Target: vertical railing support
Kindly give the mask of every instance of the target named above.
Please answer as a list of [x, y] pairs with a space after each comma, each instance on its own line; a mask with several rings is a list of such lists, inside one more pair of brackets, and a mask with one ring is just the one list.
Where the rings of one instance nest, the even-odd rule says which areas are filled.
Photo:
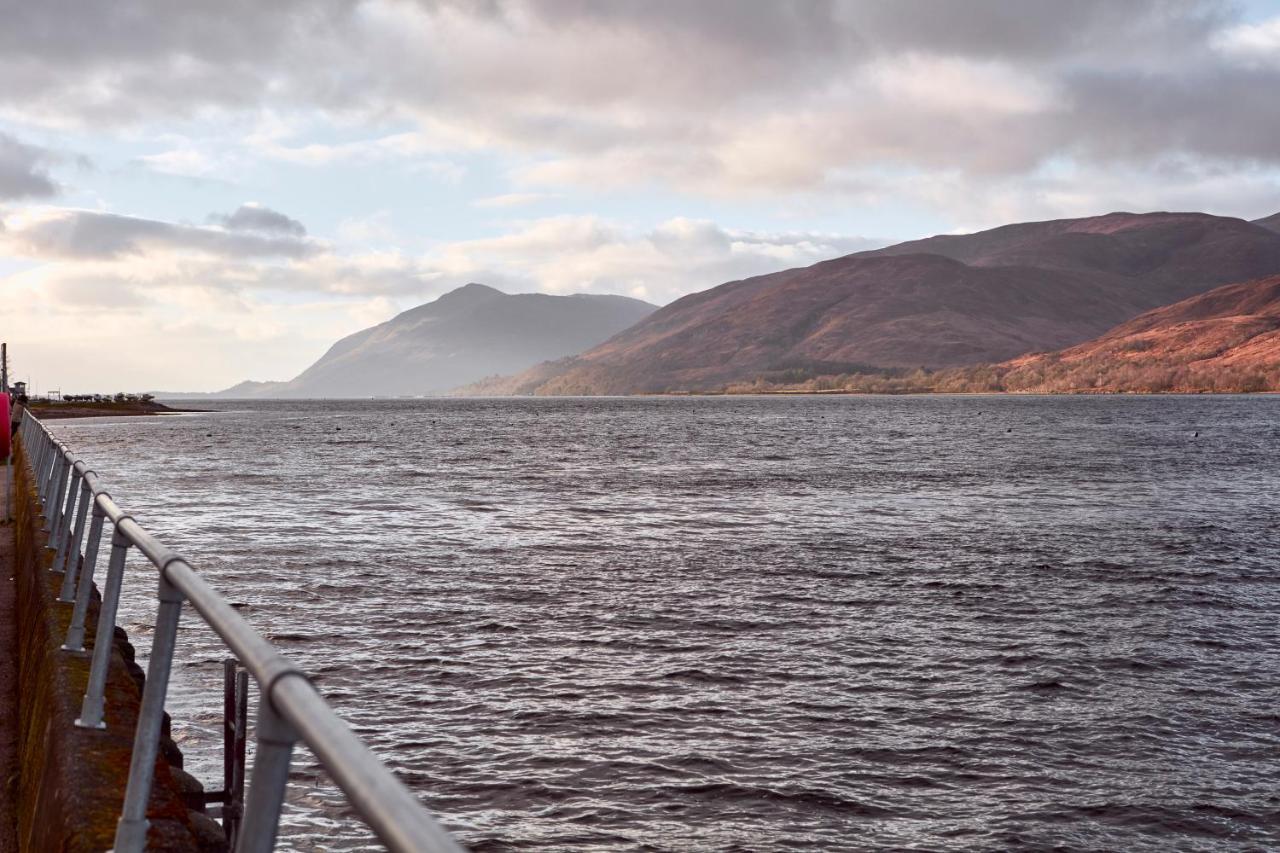
[[75, 722], [78, 727], [99, 729], [106, 728], [103, 719], [104, 694], [111, 654], [114, 643], [114, 628], [122, 581], [125, 561], [129, 545], [128, 541], [119, 530], [118, 521], [112, 536], [108, 572], [98, 616], [91, 669], [80, 716]]
[[223, 826], [229, 849], [235, 849], [243, 806], [245, 753], [246, 747], [248, 673], [238, 668], [237, 659], [230, 658], [224, 661], [224, 729]]
[[[97, 558], [105, 520], [105, 512], [91, 499], [93, 506], [93, 516], [76, 590], [75, 605], [63, 650], [77, 652], [82, 652], [88, 608]], [[114, 622], [114, 613], [111, 621]]]
[[56, 453], [54, 461], [54, 487], [47, 495], [48, 499], [45, 506], [45, 513], [46, 521], [43, 530], [48, 533], [48, 543], [51, 548], [57, 529], [62, 499], [71, 467], [71, 463], [67, 460], [65, 452], [59, 449]]
[[42, 431], [38, 433], [37, 446], [38, 463], [35, 469], [38, 499], [43, 509], [49, 485], [48, 481], [51, 459], [51, 450], [49, 436]]
[[[86, 472], [81, 481], [81, 488], [76, 513], [74, 528], [61, 553], [61, 568], [64, 574], [59, 601], [70, 603], [76, 590], [76, 580], [81, 567], [80, 550], [84, 535], [86, 521], [90, 505], [93, 501], [92, 490]], [[55, 560], [55, 568], [59, 562]]]
[[76, 498], [78, 482], [80, 478], [79, 472], [75, 470], [75, 463], [64, 453], [63, 460], [65, 471], [60, 480], [55, 503], [53, 507], [55, 513], [47, 546], [55, 550], [55, 559], [51, 565], [51, 570], [57, 571], [59, 558], [63, 552], [63, 545]]
[[[73, 466], [71, 480], [68, 486], [66, 500], [55, 538], [55, 555], [51, 568], [55, 572], [62, 571], [66, 573], [66, 559], [71, 546], [72, 527], [83, 482], [83, 474]], [[63, 589], [66, 595], [60, 593], [59, 600], [70, 600], [71, 587], [67, 585], [64, 577]], [[83, 525], [80, 532], [83, 534]]]
[[114, 853], [141, 853], [145, 849], [148, 824], [146, 810], [152, 787], [156, 758], [158, 753], [164, 708], [182, 605], [184, 597], [167, 579], [164, 572], [168, 565], [161, 567], [158, 593], [159, 603], [149, 663], [134, 740], [132, 757], [122, 813], [118, 823], [114, 844]]
[[251, 782], [243, 820], [234, 853], [270, 853], [274, 847], [289, 771], [293, 747], [298, 735], [289, 723], [274, 710], [268, 693], [264, 692], [259, 699], [256, 728], [256, 750]]
[[34, 426], [34, 419], [32, 419], [33, 427], [32, 426], [30, 447], [32, 452], [32, 470], [35, 480], [38, 500], [42, 503], [44, 496], [44, 479], [42, 475], [45, 470], [45, 464], [47, 460], [47, 445], [43, 431]]
[[47, 433], [41, 435], [43, 450], [38, 477], [40, 486], [39, 493], [42, 507], [47, 506], [48, 496], [52, 488], [53, 471], [55, 471], [53, 446], [50, 438]]
[[235, 714], [236, 726], [232, 796], [234, 804], [234, 821], [232, 843], [238, 838], [240, 826], [243, 818], [246, 784], [246, 766], [248, 723], [248, 695], [249, 673], [241, 668], [236, 674], [236, 705]]

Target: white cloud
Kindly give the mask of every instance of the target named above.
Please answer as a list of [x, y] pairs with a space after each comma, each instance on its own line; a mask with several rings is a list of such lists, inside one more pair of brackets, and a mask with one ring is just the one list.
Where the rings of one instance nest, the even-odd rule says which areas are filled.
[[476, 199], [471, 202], [472, 206], [480, 208], [507, 208], [524, 206], [555, 198], [555, 194], [522, 192], [503, 194]]
[[[21, 345], [50, 356], [69, 381], [100, 388], [104, 369], [132, 370], [143, 386], [201, 390], [230, 385], [244, 377], [289, 379], [340, 337], [474, 279], [510, 291], [619, 293], [662, 303], [724, 281], [799, 265], [882, 244], [876, 241], [819, 233], [768, 233], [724, 228], [705, 219], [673, 218], [643, 230], [589, 215], [533, 219], [493, 237], [444, 243], [417, 257], [395, 249], [339, 253], [333, 246], [304, 237], [301, 223], [261, 205], [246, 205], [217, 219], [222, 227], [196, 226], [73, 209], [34, 208], [7, 216], [0, 242], [36, 262], [0, 280], [15, 309], [14, 327], [92, 329], [56, 358], [36, 337], [17, 337]], [[76, 363], [62, 359], [88, 340], [111, 339], [109, 358]], [[143, 357], [181, 339], [182, 357], [176, 362]], [[271, 377], [248, 365], [274, 364]]]
[[195, 148], [188, 148], [173, 149], [155, 154], [138, 156], [137, 160], [150, 170], [162, 174], [180, 177], [191, 177], [202, 178], [207, 177], [224, 168], [225, 164], [213, 157]]
[[647, 231], [633, 229], [593, 216], [561, 216], [530, 221], [499, 237], [455, 242], [440, 248], [424, 262], [450, 277], [477, 277], [484, 271], [494, 271], [507, 280], [523, 278], [537, 283], [538, 289], [554, 293], [595, 292], [631, 294], [664, 304], [684, 294], [731, 280], [813, 262], [885, 244], [877, 240], [828, 234], [798, 233], [766, 233], [725, 229], [710, 221], [672, 218]]
[[1280, 68], [1280, 16], [1258, 23], [1242, 24], [1225, 29], [1214, 40], [1214, 46], [1231, 58], [1254, 65], [1269, 66], [1273, 68]]
[[366, 248], [378, 245], [393, 245], [400, 241], [400, 235], [392, 225], [390, 213], [384, 210], [362, 217], [347, 217], [339, 222], [336, 233], [338, 241], [345, 245], [358, 248]]

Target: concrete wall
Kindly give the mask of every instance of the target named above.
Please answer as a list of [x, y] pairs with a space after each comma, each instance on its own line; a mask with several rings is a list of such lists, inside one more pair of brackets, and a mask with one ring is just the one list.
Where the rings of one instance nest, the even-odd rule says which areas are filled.
[[[86, 654], [74, 654], [60, 650], [71, 615], [71, 605], [55, 602], [63, 575], [49, 572], [53, 552], [47, 548], [30, 470], [19, 446], [15, 468], [15, 566], [17, 606], [19, 726], [18, 839], [21, 851], [102, 851], [110, 849], [123, 800], [140, 697], [142, 673], [132, 662], [133, 649], [117, 627], [106, 694], [104, 732], [74, 727], [87, 681], [97, 616], [97, 591], [89, 613]], [[180, 851], [209, 851], [225, 849], [218, 826], [206, 816], [187, 809], [198, 802], [198, 785], [180, 770], [181, 754], [171, 741], [163, 742], [147, 816], [151, 822], [148, 849]], [[126, 584], [156, 584], [153, 577], [126, 576]], [[107, 549], [105, 536], [98, 571], [105, 571]]]

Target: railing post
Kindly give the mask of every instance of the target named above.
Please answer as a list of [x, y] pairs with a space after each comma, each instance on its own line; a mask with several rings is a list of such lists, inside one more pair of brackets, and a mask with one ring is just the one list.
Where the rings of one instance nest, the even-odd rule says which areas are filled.
[[72, 464], [67, 460], [65, 451], [60, 450], [56, 453], [54, 461], [55, 477], [55, 485], [46, 502], [45, 508], [46, 522], [43, 529], [48, 533], [48, 540], [51, 548], [57, 532], [60, 510], [63, 496]]
[[248, 672], [242, 669], [236, 673], [236, 704], [235, 715], [236, 727], [232, 792], [231, 798], [234, 804], [231, 842], [233, 846], [238, 838], [244, 810], [246, 782], [246, 770], [248, 706]]
[[47, 509], [58, 468], [56, 454], [56, 449], [52, 438], [46, 431], [42, 437], [46, 447], [46, 455], [42, 462], [43, 488], [41, 493], [42, 503], [46, 511], [47, 520]]
[[[105, 519], [105, 512], [95, 503], [90, 492], [90, 502], [93, 506], [93, 519], [90, 526], [89, 535], [76, 590], [75, 605], [63, 650], [77, 652], [83, 651], [83, 644], [88, 607], [97, 557]], [[115, 622], [113, 613], [111, 621]]]
[[274, 847], [289, 771], [293, 747], [298, 735], [289, 723], [275, 711], [268, 691], [263, 691], [258, 704], [256, 731], [256, 752], [247, 802], [234, 853], [270, 853]]
[[65, 473], [61, 475], [54, 507], [55, 516], [50, 531], [49, 547], [55, 549], [55, 559], [51, 565], [51, 571], [57, 571], [58, 559], [63, 551], [63, 545], [76, 497], [78, 473], [75, 469], [75, 463], [69, 457], [69, 453], [64, 453], [62, 459]]
[[[234, 759], [236, 680], [237, 663], [235, 658], [226, 658], [224, 662], [224, 718], [223, 722], [224, 746], [224, 769], [223, 790], [229, 796], [233, 786], [233, 767]], [[227, 814], [224, 809], [224, 823]]]
[[164, 577], [167, 565], [161, 567], [158, 593], [159, 603], [151, 652], [134, 741], [129, 776], [122, 813], [117, 826], [113, 853], [141, 853], [145, 848], [148, 824], [146, 810], [152, 787], [168, 684], [176, 642], [176, 637], [184, 596]]
[[224, 772], [223, 783], [224, 801], [222, 814], [224, 831], [229, 847], [234, 850], [242, 812], [245, 783], [244, 776], [247, 724], [248, 675], [246, 671], [238, 668], [238, 662], [234, 657], [224, 660]]
[[47, 435], [41, 431], [36, 434], [36, 462], [33, 467], [37, 488], [38, 499], [43, 507], [48, 486], [47, 480], [50, 460], [50, 449]]
[[78, 727], [101, 729], [106, 727], [103, 721], [104, 694], [111, 654], [114, 643], [114, 628], [124, 568], [129, 542], [118, 529], [118, 522], [112, 536], [107, 578], [102, 594], [89, 679], [80, 716], [75, 722]]
[[[64, 571], [64, 582], [58, 600], [69, 601], [72, 587], [67, 584], [65, 579], [67, 555], [71, 545], [72, 523], [76, 510], [76, 506], [84, 476], [76, 469], [73, 462], [71, 481], [68, 486], [64, 509], [57, 528], [55, 556], [51, 567], [54, 572]], [[81, 535], [84, 527], [81, 526]]]
[[[76, 591], [76, 581], [80, 566], [80, 550], [84, 535], [86, 521], [90, 505], [94, 501], [87, 471], [81, 480], [81, 486], [74, 527], [70, 535], [70, 540], [64, 544], [61, 560], [61, 566], [64, 576], [59, 598], [63, 602], [71, 602]], [[55, 559], [55, 566], [59, 563]]]
[[31, 421], [30, 438], [28, 445], [30, 462], [39, 500], [43, 500], [43, 481], [41, 475], [46, 455], [46, 448], [32, 417]]

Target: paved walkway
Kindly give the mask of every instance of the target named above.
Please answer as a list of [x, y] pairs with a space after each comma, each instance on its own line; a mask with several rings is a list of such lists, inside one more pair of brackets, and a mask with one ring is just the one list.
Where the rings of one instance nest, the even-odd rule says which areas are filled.
[[0, 853], [13, 853], [17, 852], [15, 813], [17, 786], [17, 673], [15, 619], [15, 600], [16, 592], [13, 574], [13, 529], [11, 523], [3, 523], [4, 499], [8, 486], [6, 469], [0, 464]]

